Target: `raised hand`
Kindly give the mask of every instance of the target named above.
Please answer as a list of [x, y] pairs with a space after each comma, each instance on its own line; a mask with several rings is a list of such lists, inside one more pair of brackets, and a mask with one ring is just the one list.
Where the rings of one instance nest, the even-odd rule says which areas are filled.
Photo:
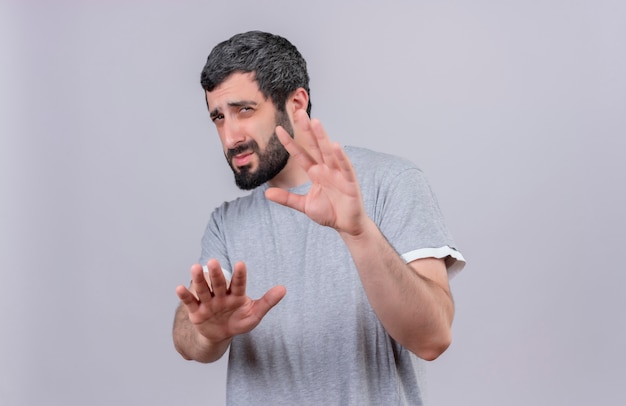
[[266, 197], [270, 200], [302, 212], [314, 221], [322, 225], [331, 227], [342, 233], [346, 233], [353, 236], [359, 235], [363, 231], [367, 217], [364, 209], [360, 190], [354, 170], [347, 156], [339, 144], [331, 142], [320, 122], [316, 119], [310, 120], [304, 111], [297, 111], [294, 120], [294, 129], [297, 136], [293, 140], [282, 127], [277, 127], [276, 132], [279, 139], [291, 156], [307, 173], [312, 183], [310, 190], [306, 195], [298, 195], [279, 188], [269, 188], [266, 192]]
[[207, 262], [209, 281], [205, 278], [202, 267], [197, 264], [191, 267], [192, 284], [191, 290], [181, 285], [177, 287], [176, 292], [182, 303], [186, 306], [190, 322], [194, 325], [198, 333], [210, 343], [218, 343], [229, 339], [236, 335], [248, 332], [258, 325], [267, 312], [284, 297], [286, 290], [283, 286], [276, 286], [269, 290], [264, 296], [257, 300], [252, 299], [246, 295], [246, 283], [247, 273], [245, 264], [241, 262], [235, 263], [232, 279], [229, 287], [225, 279], [218, 261], [213, 259]]

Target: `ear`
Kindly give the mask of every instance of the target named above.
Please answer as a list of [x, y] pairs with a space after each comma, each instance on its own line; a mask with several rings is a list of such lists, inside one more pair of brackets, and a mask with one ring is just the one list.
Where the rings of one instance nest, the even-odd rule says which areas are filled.
[[309, 98], [308, 92], [303, 88], [298, 88], [290, 96], [287, 101], [287, 110], [289, 115], [293, 118], [294, 113], [299, 110], [303, 110], [306, 112], [308, 106]]

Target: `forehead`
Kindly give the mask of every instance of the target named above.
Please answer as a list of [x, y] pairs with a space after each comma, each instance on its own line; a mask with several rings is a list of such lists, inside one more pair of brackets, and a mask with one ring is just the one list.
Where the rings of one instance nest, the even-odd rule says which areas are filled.
[[265, 99], [259, 88], [253, 72], [245, 73], [241, 73], [237, 72], [232, 74], [225, 79], [221, 84], [211, 91], [206, 92], [207, 103], [210, 110], [226, 108], [229, 104], [236, 103], [242, 100], [248, 100], [261, 101]]

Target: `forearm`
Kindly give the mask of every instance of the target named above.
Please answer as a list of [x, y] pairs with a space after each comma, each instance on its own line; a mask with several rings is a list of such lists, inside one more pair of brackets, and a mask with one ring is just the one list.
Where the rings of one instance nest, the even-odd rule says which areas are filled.
[[185, 306], [181, 303], [176, 312], [173, 329], [173, 339], [176, 350], [187, 360], [194, 360], [199, 362], [208, 363], [216, 361], [222, 357], [230, 345], [231, 339], [224, 340], [219, 342], [212, 342], [200, 334], [193, 324], [190, 320]]
[[[394, 339], [417, 355], [428, 360], [436, 358], [448, 347], [451, 339], [451, 327], [454, 311], [454, 307], [445, 275], [445, 267], [440, 259], [421, 260], [426, 273], [407, 264], [403, 260], [388, 242], [374, 223], [369, 218], [361, 232], [356, 236], [340, 233], [350, 251], [357, 268], [369, 302], [386, 330]], [[444, 267], [436, 271], [445, 276], [437, 280], [424, 276], [433, 270], [428, 268]]]

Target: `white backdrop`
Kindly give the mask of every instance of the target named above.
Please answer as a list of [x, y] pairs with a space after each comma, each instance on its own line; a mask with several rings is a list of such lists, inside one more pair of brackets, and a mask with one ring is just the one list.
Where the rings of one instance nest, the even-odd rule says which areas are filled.
[[452, 283], [457, 305], [453, 346], [429, 367], [429, 397], [432, 405], [626, 405], [625, 307], [623, 254], [626, 241], [625, 191], [626, 105], [626, 3], [619, 1], [314, 1], [307, 4], [293, 1], [13, 1], [0, 2], [0, 179], [1, 183], [0, 330], [0, 405], [223, 405], [226, 363], [204, 365], [183, 361], [173, 349], [170, 332], [176, 302], [175, 285], [188, 282], [188, 268], [199, 256], [199, 239], [213, 207], [238, 195], [205, 107], [198, 75], [212, 46], [238, 32], [259, 28], [287, 36], [302, 52], [310, 65], [313, 111], [336, 140], [409, 157], [426, 171], [468, 266]]

